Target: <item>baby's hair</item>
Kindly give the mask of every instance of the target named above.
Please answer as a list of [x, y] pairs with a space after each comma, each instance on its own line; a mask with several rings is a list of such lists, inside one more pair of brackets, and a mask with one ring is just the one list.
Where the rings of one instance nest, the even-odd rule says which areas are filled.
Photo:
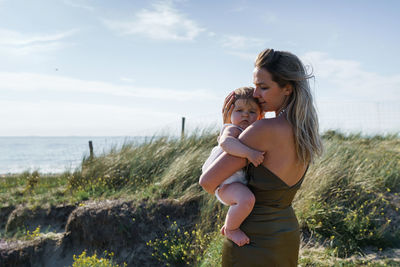
[[235, 96], [235, 102], [239, 99], [244, 99], [248, 101], [252, 101], [258, 104], [258, 102], [256, 98], [255, 99], [253, 95], [254, 91], [254, 88], [252, 87], [241, 87], [234, 90]]

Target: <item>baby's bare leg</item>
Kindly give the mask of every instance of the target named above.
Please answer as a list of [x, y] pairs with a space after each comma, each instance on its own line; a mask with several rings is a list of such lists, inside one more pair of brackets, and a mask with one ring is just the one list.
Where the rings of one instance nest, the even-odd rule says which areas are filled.
[[239, 246], [249, 243], [249, 238], [239, 228], [241, 224], [250, 213], [254, 206], [255, 198], [253, 194], [247, 186], [241, 183], [231, 183], [233, 184], [224, 185], [219, 189], [218, 194], [222, 200], [226, 203], [230, 205], [230, 207], [227, 214], [223, 231], [225, 235]]

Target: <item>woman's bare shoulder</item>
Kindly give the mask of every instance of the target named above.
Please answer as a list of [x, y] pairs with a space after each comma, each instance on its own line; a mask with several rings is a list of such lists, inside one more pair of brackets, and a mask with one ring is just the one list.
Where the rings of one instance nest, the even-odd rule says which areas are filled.
[[261, 135], [269, 134], [273, 134], [277, 132], [279, 132], [286, 129], [290, 129], [290, 127], [288, 128], [289, 125], [286, 120], [285, 120], [281, 118], [269, 118], [267, 119], [262, 119], [255, 122], [246, 129], [246, 133], [247, 132], [254, 134], [263, 134]]
[[268, 119], [263, 119], [255, 122], [246, 129], [238, 138], [245, 144], [255, 149], [263, 151], [267, 151], [270, 143], [275, 141], [283, 135], [292, 134], [291, 128], [288, 122], [282, 118], [272, 118]]

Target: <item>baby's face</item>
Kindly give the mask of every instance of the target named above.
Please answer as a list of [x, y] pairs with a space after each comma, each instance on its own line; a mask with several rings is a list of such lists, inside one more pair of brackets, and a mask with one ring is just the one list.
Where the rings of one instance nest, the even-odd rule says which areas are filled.
[[236, 125], [244, 129], [257, 120], [259, 116], [261, 111], [257, 103], [254, 101], [246, 99], [239, 99], [235, 101], [234, 108], [231, 115], [231, 120], [232, 124]]

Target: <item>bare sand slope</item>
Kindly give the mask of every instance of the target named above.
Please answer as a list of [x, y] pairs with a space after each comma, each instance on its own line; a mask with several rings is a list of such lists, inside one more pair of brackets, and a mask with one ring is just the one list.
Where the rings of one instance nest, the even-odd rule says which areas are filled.
[[172, 221], [176, 221], [184, 229], [191, 230], [198, 219], [198, 202], [194, 200], [182, 202], [171, 200], [160, 200], [156, 202], [143, 201], [138, 203], [118, 200], [106, 200], [102, 201], [84, 203], [78, 206], [60, 206], [34, 210], [24, 207], [9, 208], [0, 210], [1, 220], [1, 225], [6, 232], [16, 231], [20, 226], [32, 231], [38, 226], [49, 231], [47, 234], [43, 234], [33, 240], [22, 241], [18, 240], [8, 241], [0, 240], [0, 266], [71, 266], [74, 254], [79, 256], [85, 248], [89, 253], [96, 251], [101, 254], [105, 250], [114, 252], [117, 263], [125, 262], [130, 266], [163, 266], [151, 256], [152, 250], [147, 246], [146, 242], [162, 236], [170, 226]]

